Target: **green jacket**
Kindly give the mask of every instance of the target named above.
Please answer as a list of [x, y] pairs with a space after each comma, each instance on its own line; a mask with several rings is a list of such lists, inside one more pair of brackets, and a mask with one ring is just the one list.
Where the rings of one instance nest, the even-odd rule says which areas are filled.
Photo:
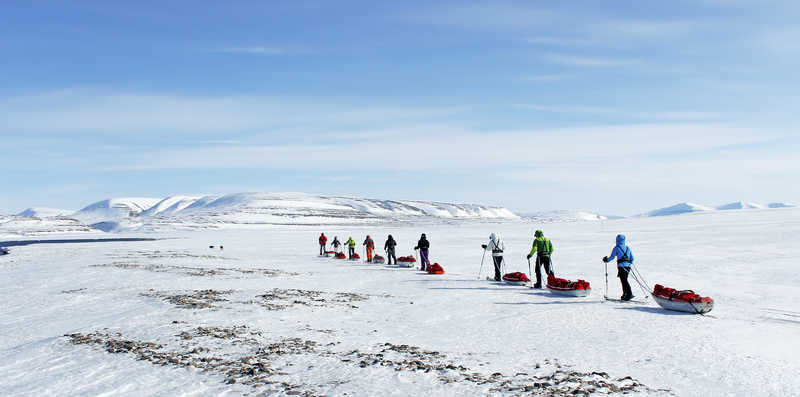
[[533, 242], [532, 248], [529, 254], [531, 256], [538, 252], [538, 256], [544, 256], [549, 257], [553, 252], [553, 246], [550, 240], [544, 237], [541, 231], [537, 230], [535, 234], [536, 238]]
[[357, 244], [352, 238], [353, 237], [349, 237], [349, 239], [344, 243], [351, 248], [355, 248]]

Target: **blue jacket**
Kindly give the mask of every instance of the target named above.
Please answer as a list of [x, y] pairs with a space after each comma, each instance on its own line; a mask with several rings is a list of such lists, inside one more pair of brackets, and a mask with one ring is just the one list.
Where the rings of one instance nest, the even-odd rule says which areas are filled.
[[610, 261], [616, 258], [622, 258], [626, 256], [625, 254], [627, 253], [627, 257], [631, 260], [619, 263], [618, 262], [618, 267], [630, 268], [634, 260], [634, 256], [632, 251], [626, 244], [626, 237], [622, 234], [616, 236], [616, 245], [613, 249], [611, 253], [608, 257], [609, 262]]

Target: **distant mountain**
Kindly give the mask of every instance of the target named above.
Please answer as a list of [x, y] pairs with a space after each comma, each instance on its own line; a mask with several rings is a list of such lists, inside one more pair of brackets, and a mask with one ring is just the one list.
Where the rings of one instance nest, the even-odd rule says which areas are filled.
[[652, 217], [663, 216], [677, 215], [682, 214], [699, 212], [708, 211], [713, 211], [712, 208], [688, 202], [684, 202], [672, 206], [666, 207], [651, 211], [640, 216]]
[[202, 229], [239, 225], [280, 224], [356, 224], [386, 221], [431, 220], [497, 220], [520, 219], [517, 215], [505, 208], [473, 204], [459, 204], [424, 201], [402, 200], [385, 200], [313, 195], [302, 193], [240, 193], [225, 195], [195, 196], [191, 195], [171, 196], [163, 199], [149, 198], [118, 198], [104, 200], [91, 204], [70, 216], [101, 230], [110, 231], [137, 230]]
[[77, 220], [63, 217], [4, 216], [0, 215], [0, 238], [15, 238], [27, 236], [42, 236], [56, 234], [73, 234], [100, 233], [100, 231]]
[[141, 216], [151, 216], [169, 214], [174, 214], [188, 207], [204, 197], [205, 196], [170, 196], [160, 201], [151, 207], [140, 213]]
[[767, 204], [767, 207], [770, 208], [792, 208], [797, 206], [793, 204], [778, 202], [774, 202], [776, 203], [771, 203]]
[[88, 224], [100, 222], [117, 220], [137, 216], [144, 211], [154, 206], [162, 200], [157, 198], [114, 198], [100, 201], [92, 204], [72, 214], [71, 217]]
[[740, 202], [735, 202], [716, 207], [717, 210], [731, 210], [752, 209], [761, 209], [765, 208], [764, 206], [759, 204], [748, 202], [738, 201]]
[[553, 211], [548, 211], [520, 214], [523, 219], [545, 222], [565, 222], [588, 221], [593, 221], [609, 219], [609, 217], [585, 211], [575, 210], [557, 210]]
[[72, 210], [67, 210], [50, 208], [40, 207], [32, 207], [20, 212], [17, 216], [27, 217], [42, 218], [47, 218], [61, 216], [68, 216], [75, 212]]

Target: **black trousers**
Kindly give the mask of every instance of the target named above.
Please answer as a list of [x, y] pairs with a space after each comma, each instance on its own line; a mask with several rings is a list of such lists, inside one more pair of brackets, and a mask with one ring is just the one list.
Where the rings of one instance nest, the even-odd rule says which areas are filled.
[[324, 255], [325, 253], [325, 246], [324, 244], [320, 244], [320, 255]]
[[395, 250], [394, 248], [390, 248], [386, 250], [387, 256], [387, 261], [389, 265], [393, 264], [397, 265], [397, 260], [395, 254]]
[[632, 297], [632, 293], [630, 285], [628, 281], [628, 277], [630, 270], [630, 268], [618, 267], [618, 276], [620, 279], [623, 291], [623, 296]]
[[548, 256], [538, 256], [537, 254], [535, 267], [536, 281], [536, 285], [541, 285], [541, 272], [540, 268], [544, 265], [545, 273], [547, 274], [551, 274], [550, 266], [551, 264], [551, 258]]
[[355, 248], [351, 247], [349, 247], [349, 254], [348, 258], [352, 258], [355, 252]]
[[502, 256], [493, 256], [494, 264], [494, 269], [495, 273], [494, 280], [497, 281], [501, 281], [501, 269], [503, 258]]

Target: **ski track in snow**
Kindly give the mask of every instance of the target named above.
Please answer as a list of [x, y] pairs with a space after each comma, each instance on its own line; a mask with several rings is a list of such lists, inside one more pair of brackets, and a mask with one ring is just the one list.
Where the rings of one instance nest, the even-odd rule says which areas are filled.
[[[247, 230], [207, 231], [149, 235], [182, 238], [150, 241], [14, 246], [11, 255], [0, 257], [0, 300], [0, 389], [5, 396], [72, 395], [316, 395], [523, 395], [540, 392], [574, 394], [594, 387], [597, 394], [704, 396], [715, 395], [796, 395], [799, 389], [800, 315], [793, 292], [800, 281], [798, 270], [800, 209], [757, 212], [713, 212], [688, 216], [545, 224], [544, 230], [555, 246], [554, 267], [560, 277], [589, 280], [594, 290], [588, 298], [556, 297], [544, 291], [483, 281], [491, 266], [488, 256], [478, 276], [483, 244], [491, 230], [501, 233], [507, 247], [507, 271], [528, 271], [525, 258], [536, 224], [517, 222], [482, 224], [475, 223], [393, 227], [361, 226], [326, 226], [326, 235], [344, 240], [351, 235], [359, 242], [370, 233], [380, 246], [389, 232], [399, 241], [398, 255], [410, 254], [421, 231], [431, 238], [431, 260], [443, 264], [447, 274], [435, 277], [414, 270], [316, 257], [318, 227], [289, 226]], [[604, 266], [598, 259], [609, 253], [616, 233], [625, 232], [647, 282], [696, 291], [717, 301], [709, 317], [665, 311], [655, 305], [603, 301]], [[614, 267], [609, 264], [609, 296], [621, 294]], [[213, 365], [199, 359], [217, 357]], [[635, 295], [645, 294], [633, 284]]]

